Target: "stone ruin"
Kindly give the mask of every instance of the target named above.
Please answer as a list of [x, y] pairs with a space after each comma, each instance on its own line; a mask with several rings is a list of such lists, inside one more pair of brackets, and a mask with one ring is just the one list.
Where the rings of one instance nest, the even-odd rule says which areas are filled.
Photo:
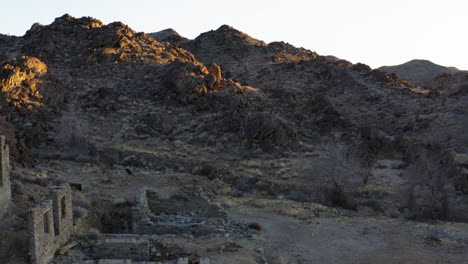
[[[161, 239], [165, 235], [183, 235], [200, 236], [213, 235], [222, 236], [227, 233], [244, 233], [246, 229], [240, 224], [228, 222], [227, 214], [216, 204], [210, 203], [204, 196], [180, 190], [170, 197], [164, 198], [155, 189], [143, 188], [136, 195], [135, 202], [130, 211], [130, 221], [125, 224], [127, 233], [117, 233], [101, 234], [98, 240], [85, 234], [75, 238], [83, 242], [80, 249], [88, 256], [88, 260], [81, 260], [76, 263], [114, 264], [120, 263], [149, 264], [189, 264], [189, 259], [182, 249], [170, 248], [170, 254]], [[69, 241], [74, 229], [72, 201], [72, 191], [69, 183], [53, 188], [50, 199], [42, 202], [29, 210], [28, 228], [30, 239], [30, 259], [32, 264], [48, 264], [54, 259], [55, 253]], [[0, 136], [0, 217], [2, 217], [9, 211], [11, 200], [9, 149], [4, 136]], [[206, 258], [199, 258], [194, 261], [201, 264], [209, 264], [210, 260]]]
[[[66, 184], [52, 189], [51, 200], [44, 201], [29, 211], [28, 228], [30, 239], [30, 247], [31, 263], [38, 264], [48, 264], [54, 258], [55, 252], [69, 240], [73, 229], [72, 197], [70, 185]], [[0, 136], [0, 217], [4, 217], [9, 210], [11, 205], [10, 158], [9, 148], [4, 136]]]
[[135, 200], [135, 205], [132, 210], [132, 225], [133, 233], [138, 234], [189, 234], [195, 236], [201, 236], [226, 231], [227, 215], [218, 205], [209, 203], [205, 197], [188, 192], [180, 191], [168, 198], [162, 198], [155, 189], [144, 188], [137, 193]]
[[211, 202], [204, 196], [195, 190], [181, 189], [168, 197], [154, 189], [144, 187], [135, 194], [135, 201], [129, 205], [129, 211], [130, 217], [112, 223], [116, 225], [110, 233], [86, 234], [79, 236], [80, 245], [79, 251], [86, 256], [81, 263], [93, 264], [130, 263], [137, 264], [183, 264], [194, 263], [207, 264], [211, 263], [210, 258], [194, 256], [182, 247], [172, 244], [172, 239], [178, 238], [179, 243], [189, 242], [195, 237], [220, 237], [225, 238], [231, 234], [244, 236], [250, 233], [246, 225], [230, 221], [220, 205]]
[[8, 144], [6, 143], [6, 139], [4, 136], [0, 136], [0, 160], [1, 158], [0, 165], [0, 217], [4, 216], [8, 211], [10, 206], [11, 200], [11, 194], [10, 173], [10, 162], [9, 157], [10, 157]]
[[[184, 234], [203, 235], [217, 232], [226, 224], [227, 218], [226, 213], [221, 210], [219, 206], [210, 204], [204, 197], [195, 195], [188, 197], [188, 193], [181, 192], [166, 199], [161, 198], [155, 190], [145, 188], [136, 195], [136, 204], [131, 211], [131, 223], [126, 223], [129, 234], [105, 234], [99, 239], [94, 239], [83, 234], [80, 239], [89, 246], [81, 247], [89, 258], [96, 260], [81, 260], [76, 263], [116, 264], [120, 263], [149, 264], [189, 264], [189, 258], [183, 257], [184, 253], [180, 252], [169, 255], [159, 239], [160, 234]], [[54, 259], [55, 253], [69, 241], [74, 229], [72, 201], [72, 191], [69, 183], [52, 188], [50, 199], [42, 202], [29, 210], [28, 229], [30, 237], [29, 249], [31, 264], [48, 264]], [[9, 210], [11, 202], [10, 165], [9, 149], [4, 136], [0, 136], [0, 217], [6, 215]], [[199, 258], [196, 263], [209, 264], [210, 260], [206, 258]]]
[[30, 248], [31, 262], [37, 264], [47, 264], [54, 258], [55, 252], [69, 240], [73, 229], [73, 221], [72, 198], [70, 185], [66, 184], [53, 189], [51, 200], [47, 200], [38, 205], [34, 208], [30, 210], [29, 229], [31, 237]]

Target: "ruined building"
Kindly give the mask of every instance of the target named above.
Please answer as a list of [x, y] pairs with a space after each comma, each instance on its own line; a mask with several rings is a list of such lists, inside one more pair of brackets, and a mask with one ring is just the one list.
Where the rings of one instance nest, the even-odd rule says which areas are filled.
[[38, 205], [34, 208], [30, 210], [29, 228], [31, 236], [30, 246], [31, 262], [37, 264], [47, 264], [53, 259], [55, 252], [69, 240], [73, 227], [72, 198], [70, 186], [67, 184], [53, 189], [51, 200], [47, 200]]
[[2, 217], [8, 210], [10, 206], [11, 200], [11, 195], [10, 172], [9, 149], [4, 136], [0, 136], [0, 160], [1, 158], [0, 165], [0, 217]]
[[[67, 184], [52, 189], [51, 199], [43, 202], [30, 210], [29, 225], [31, 263], [38, 264], [48, 264], [53, 258], [57, 249], [64, 245], [70, 238], [73, 228], [72, 195], [70, 186]], [[0, 217], [4, 217], [9, 210], [11, 202], [10, 163], [9, 156], [9, 148], [4, 136], [0, 136], [0, 156], [1, 160], [0, 165]]]

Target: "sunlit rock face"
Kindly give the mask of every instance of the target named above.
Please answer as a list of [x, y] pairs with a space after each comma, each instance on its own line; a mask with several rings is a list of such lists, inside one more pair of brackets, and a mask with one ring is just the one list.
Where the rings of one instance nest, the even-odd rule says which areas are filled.
[[39, 101], [42, 97], [37, 87], [42, 83], [41, 77], [48, 71], [46, 64], [34, 57], [23, 56], [9, 61], [2, 65], [0, 69], [0, 85], [2, 94], [1, 96], [8, 102], [19, 108], [31, 108], [35, 106], [39, 106], [43, 105]]

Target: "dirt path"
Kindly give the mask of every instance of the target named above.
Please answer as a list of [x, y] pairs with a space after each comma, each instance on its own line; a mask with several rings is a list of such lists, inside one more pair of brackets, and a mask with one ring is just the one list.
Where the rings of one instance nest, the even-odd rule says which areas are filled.
[[243, 210], [234, 212], [232, 216], [247, 222], [259, 222], [263, 228], [261, 235], [265, 248], [265, 253], [271, 263], [374, 263], [464, 263], [468, 258], [468, 224], [458, 223], [426, 224], [407, 221], [402, 219], [384, 218], [315, 217], [303, 220], [270, 212], [268, 208], [253, 211], [245, 208]]

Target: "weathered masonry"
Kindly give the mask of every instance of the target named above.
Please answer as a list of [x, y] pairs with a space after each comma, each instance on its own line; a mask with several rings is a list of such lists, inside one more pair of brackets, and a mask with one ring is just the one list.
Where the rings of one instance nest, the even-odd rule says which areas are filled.
[[0, 160], [1, 158], [0, 165], [0, 217], [2, 217], [8, 210], [10, 206], [11, 200], [11, 195], [10, 172], [10, 158], [9, 149], [8, 145], [4, 136], [0, 136]]
[[41, 204], [30, 210], [30, 215], [29, 226], [31, 237], [30, 247], [31, 261], [36, 264], [47, 264], [53, 259], [55, 252], [69, 240], [73, 227], [72, 202], [71, 187], [67, 184], [56, 188], [54, 188], [51, 199], [43, 202]]

